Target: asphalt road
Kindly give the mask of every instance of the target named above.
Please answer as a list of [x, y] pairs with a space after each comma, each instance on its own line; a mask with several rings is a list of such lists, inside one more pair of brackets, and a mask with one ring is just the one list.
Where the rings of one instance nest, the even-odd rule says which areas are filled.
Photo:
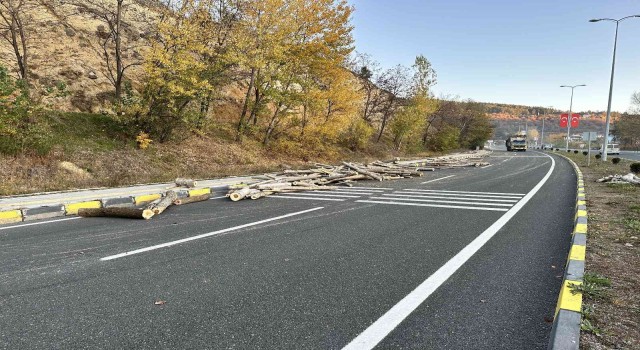
[[620, 153], [619, 157], [631, 160], [640, 161], [640, 152], [632, 151], [620, 151]]
[[0, 348], [61, 349], [105, 348], [184, 349], [334, 349], [349, 348], [410, 349], [546, 349], [570, 238], [575, 202], [575, 173], [564, 159], [535, 152], [518, 153], [494, 152], [489, 167], [440, 170], [415, 179], [383, 182], [361, 182], [358, 187], [329, 193], [290, 194], [286, 197], [236, 202], [220, 199], [170, 209], [149, 221], [101, 218], [77, 219], [0, 227]]

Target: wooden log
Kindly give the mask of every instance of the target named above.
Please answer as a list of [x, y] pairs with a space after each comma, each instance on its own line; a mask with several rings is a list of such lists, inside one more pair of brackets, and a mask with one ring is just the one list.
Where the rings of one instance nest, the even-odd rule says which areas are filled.
[[259, 190], [250, 188], [249, 187], [245, 187], [240, 189], [232, 191], [232, 192], [228, 194], [229, 198], [233, 201], [238, 201], [246, 197], [249, 197], [255, 193], [261, 192]]
[[161, 214], [164, 211], [177, 199], [177, 193], [174, 191], [168, 191], [162, 199], [157, 203], [153, 203], [147, 206], [146, 209], [151, 210], [153, 211], [155, 215]]
[[197, 186], [197, 181], [193, 180], [194, 179], [181, 178], [177, 178], [175, 181], [176, 186], [181, 187], [193, 188]]
[[383, 181], [383, 177], [379, 175], [369, 171], [363, 169], [355, 165], [346, 162], [342, 162], [345, 166], [359, 173], [367, 176], [375, 180], [379, 181]]
[[181, 198], [174, 200], [173, 203], [175, 205], [180, 205], [192, 203], [196, 202], [205, 201], [211, 198], [211, 194], [202, 194], [204, 195], [195, 196], [191, 197]]
[[82, 217], [115, 217], [124, 218], [143, 219], [147, 220], [154, 216], [154, 211], [147, 209], [134, 208], [118, 207], [112, 207], [108, 208], [82, 208], [78, 210], [78, 215]]

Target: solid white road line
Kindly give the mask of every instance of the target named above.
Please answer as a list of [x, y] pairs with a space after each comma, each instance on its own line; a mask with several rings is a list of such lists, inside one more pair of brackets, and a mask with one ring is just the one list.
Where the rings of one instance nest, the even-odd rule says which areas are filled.
[[352, 187], [345, 187], [340, 189], [358, 189], [375, 190], [391, 190], [395, 188], [391, 188], [373, 187], [365, 187], [356, 186]]
[[484, 198], [505, 199], [518, 199], [522, 198], [521, 196], [507, 195], [497, 195], [475, 194], [452, 193], [440, 192], [426, 192], [410, 191], [406, 190], [404, 191], [393, 192], [396, 193], [412, 194], [421, 195], [437, 195], [442, 196], [465, 197], [475, 197]]
[[498, 206], [511, 207], [515, 204], [497, 203], [477, 202], [473, 202], [458, 200], [444, 200], [430, 199], [414, 198], [416, 197], [409, 198], [387, 197], [371, 197], [368, 199], [376, 199], [398, 201], [420, 202], [435, 203], [450, 203], [454, 204], [475, 205]]
[[483, 167], [482, 168], [482, 169], [490, 167], [491, 167], [495, 164], [491, 164], [487, 165]]
[[227, 196], [217, 196], [219, 197], [214, 197], [208, 199], [211, 200], [216, 199], [227, 198]]
[[126, 252], [106, 257], [99, 259], [102, 261], [106, 261], [120, 258], [149, 251], [171, 246], [191, 241], [216, 235], [232, 231], [254, 226], [269, 222], [278, 220], [315, 211], [325, 208], [323, 207], [317, 207], [306, 210], [287, 214], [271, 218], [250, 223], [224, 229], [208, 233], [198, 235], [182, 239], [148, 247]]
[[[308, 196], [327, 197], [350, 198], [360, 198], [363, 196], [359, 195], [348, 195], [336, 194], [332, 194], [332, 192], [326, 191], [325, 190], [324, 193], [317, 193], [297, 192], [290, 192], [290, 194], [297, 196]], [[317, 191], [319, 192], [323, 192], [323, 191]]]
[[524, 196], [527, 194], [515, 193], [507, 193], [489, 192], [485, 192], [465, 191], [461, 191], [439, 190], [417, 189], [403, 189], [406, 191], [432, 192], [451, 193], [458, 193], [479, 194], [497, 195], [518, 196]]
[[25, 227], [44, 224], [50, 223], [54, 223], [59, 222], [78, 219], [82, 218], [80, 217], [69, 217], [71, 218], [66, 218], [62, 219], [37, 222], [22, 224], [15, 225], [3, 227], [0, 227], [0, 230], [5, 230], [17, 228]]
[[451, 175], [447, 176], [435, 179], [429, 180], [430, 181], [421, 182], [421, 184], [424, 184], [437, 181], [449, 178], [456, 176], [457, 175]]
[[286, 195], [273, 195], [266, 197], [269, 198], [278, 198], [297, 199], [315, 200], [328, 201], [345, 201], [345, 199], [328, 198], [312, 197], [301, 197]]
[[359, 191], [341, 191], [343, 190], [337, 191], [334, 190], [330, 191], [323, 191], [318, 190], [314, 191], [309, 191], [304, 193], [327, 193], [346, 194], [353, 194], [370, 195], [379, 193], [383, 193], [385, 191], [369, 191], [365, 192]]
[[423, 207], [431, 207], [444, 208], [461, 209], [478, 210], [489, 211], [507, 211], [508, 209], [499, 208], [477, 207], [462, 206], [439, 204], [434, 204], [412, 203], [403, 202], [385, 201], [358, 200], [355, 202], [364, 203], [384, 204], [393, 205], [418, 206]]
[[552, 162], [550, 169], [540, 182], [519, 202], [510, 209], [493, 224], [429, 277], [410, 293], [401, 300], [346, 346], [342, 350], [353, 350], [372, 349], [392, 331], [407, 317], [416, 309], [436, 290], [444, 283], [505, 225], [509, 220], [519, 212], [524, 206], [542, 187], [550, 177], [555, 167], [555, 160], [551, 157]]
[[404, 197], [411, 198], [416, 198], [421, 199], [419, 198], [430, 199], [446, 199], [451, 200], [472, 201], [478, 201], [495, 202], [512, 203], [516, 203], [520, 199], [502, 199], [480, 198], [471, 198], [452, 196], [425, 195], [406, 195], [405, 192], [403, 193], [382, 194], [385, 196]]

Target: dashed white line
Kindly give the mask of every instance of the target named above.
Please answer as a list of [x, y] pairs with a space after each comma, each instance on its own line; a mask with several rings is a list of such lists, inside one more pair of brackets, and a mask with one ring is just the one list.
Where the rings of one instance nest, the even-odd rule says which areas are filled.
[[429, 180], [430, 181], [421, 182], [421, 184], [424, 184], [433, 182], [442, 180], [456, 176], [457, 175], [451, 175], [447, 176], [435, 179]]
[[169, 242], [148, 247], [134, 250], [118, 254], [105, 257], [100, 259], [102, 261], [112, 260], [132, 255], [150, 251], [175, 245], [224, 233], [249, 227], [294, 216], [316, 211], [325, 208], [323, 207], [317, 207], [306, 210], [291, 213], [275, 217], [254, 222], [241, 225], [207, 233]]
[[470, 243], [418, 286], [348, 344], [342, 350], [361, 350], [372, 349], [390, 333], [407, 317], [416, 309], [494, 236], [507, 222], [521, 210], [524, 206], [542, 187], [552, 174], [555, 167], [555, 160], [551, 156], [551, 166], [548, 172], [536, 186], [493, 224]]
[[426, 192], [410, 191], [404, 190], [406, 191], [396, 192], [394, 193], [399, 193], [419, 195], [438, 195], [443, 196], [466, 197], [489, 198], [493, 198], [500, 199], [498, 198], [507, 199], [520, 199], [522, 196], [500, 196], [496, 195], [478, 194], [449, 193], [435, 192]]

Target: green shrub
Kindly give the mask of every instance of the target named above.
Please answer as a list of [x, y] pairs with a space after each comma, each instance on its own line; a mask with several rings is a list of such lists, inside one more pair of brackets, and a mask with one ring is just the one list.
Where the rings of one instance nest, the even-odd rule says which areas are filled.
[[52, 140], [50, 130], [46, 124], [38, 122], [38, 116], [39, 110], [29, 98], [29, 93], [28, 88], [23, 81], [17, 81], [10, 76], [7, 69], [1, 66], [0, 67], [0, 153], [14, 155], [28, 153], [42, 156], [48, 154], [52, 146]]
[[617, 164], [622, 160], [619, 157], [615, 157], [611, 159], [611, 160], [613, 164]]
[[587, 154], [588, 156], [588, 151], [583, 151], [582, 154], [586, 156]]
[[595, 157], [597, 159], [601, 159], [602, 155], [601, 157], [601, 154], [596, 154]]
[[567, 150], [568, 153], [571, 153], [571, 150]]
[[630, 171], [635, 174], [640, 174], [640, 163], [636, 162], [637, 163], [632, 163], [630, 166]]
[[578, 150], [574, 150], [574, 154], [578, 154], [580, 152]]
[[556, 148], [555, 151], [560, 151], [560, 149], [558, 148]]

